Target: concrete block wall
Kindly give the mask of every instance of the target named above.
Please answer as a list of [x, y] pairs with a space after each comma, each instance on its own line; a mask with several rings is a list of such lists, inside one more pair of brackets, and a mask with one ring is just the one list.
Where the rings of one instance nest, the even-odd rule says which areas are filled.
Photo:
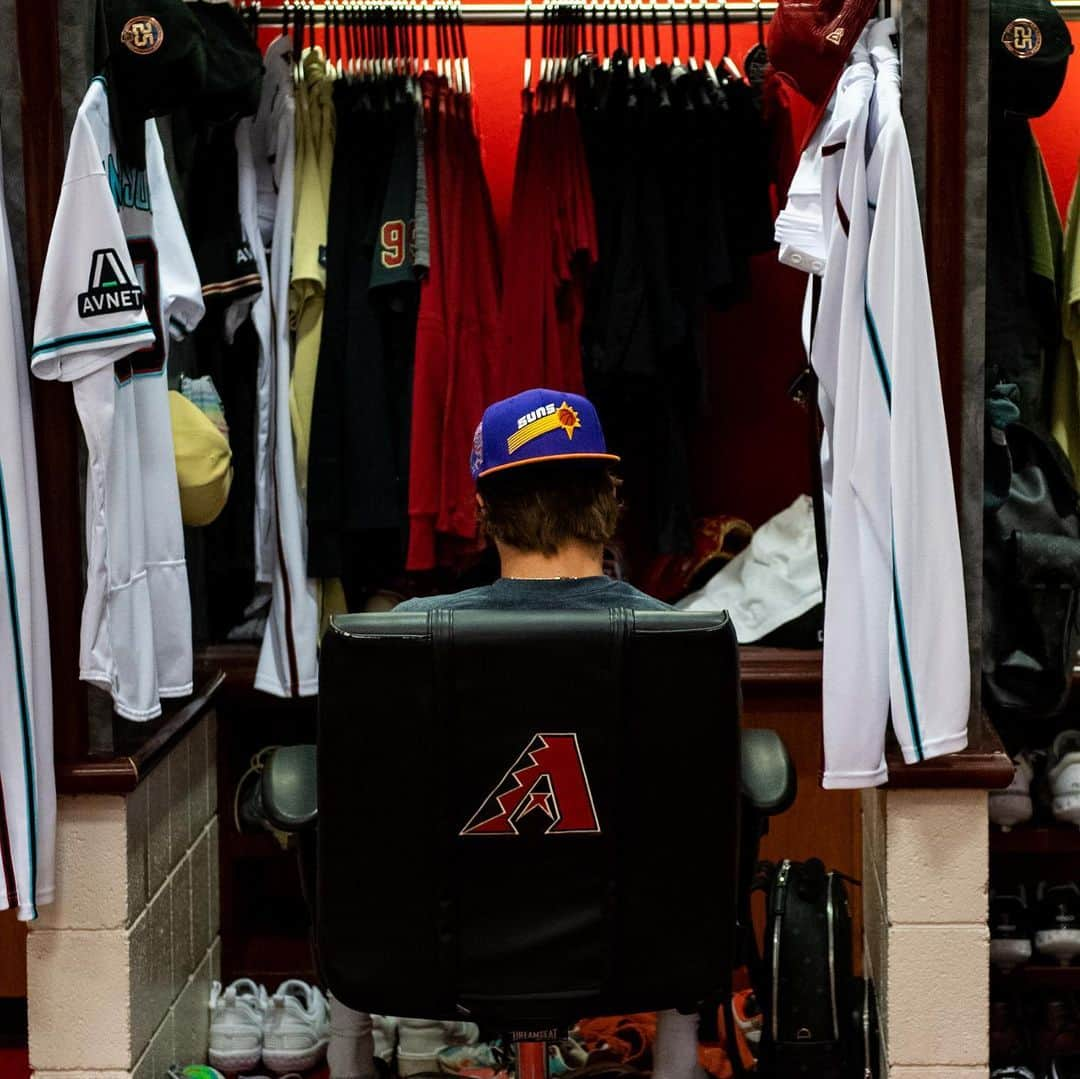
[[986, 792], [957, 790], [865, 791], [863, 797], [863, 892], [867, 968], [876, 985], [882, 1021], [882, 1076], [891, 1079], [984, 1079], [988, 1076], [989, 938], [987, 923], [988, 831]]
[[205, 1063], [210, 981], [219, 977], [218, 844], [215, 717], [211, 714], [187, 735], [129, 796], [63, 796], [58, 803], [57, 860], [57, 902], [33, 924], [28, 941], [28, 983], [30, 1062], [39, 1079], [122, 1079], [160, 1079], [171, 1063]]

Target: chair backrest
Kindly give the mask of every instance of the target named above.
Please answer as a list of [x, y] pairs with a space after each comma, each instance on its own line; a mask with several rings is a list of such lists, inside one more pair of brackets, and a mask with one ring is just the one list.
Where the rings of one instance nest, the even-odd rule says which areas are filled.
[[319, 711], [318, 940], [322, 970], [332, 992], [352, 1007], [377, 1013], [442, 1018], [472, 1017], [516, 1026], [556, 1024], [577, 1018], [693, 1005], [728, 986], [733, 957], [738, 849], [740, 699], [736, 640], [727, 616], [671, 612], [446, 612], [362, 615], [336, 618], [323, 643]]

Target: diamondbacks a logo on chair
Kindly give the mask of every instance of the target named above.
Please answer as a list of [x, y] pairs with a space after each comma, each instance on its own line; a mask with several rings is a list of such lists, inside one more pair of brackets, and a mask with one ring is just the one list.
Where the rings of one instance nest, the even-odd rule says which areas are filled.
[[115, 249], [100, 249], [93, 252], [87, 290], [77, 296], [79, 316], [83, 318], [96, 317], [126, 311], [139, 311], [143, 305], [142, 288], [128, 277], [121, 259]]
[[573, 733], [538, 733], [533, 737], [483, 804], [460, 832], [461, 836], [519, 835], [518, 824], [533, 813], [551, 822], [542, 830], [546, 835], [569, 834], [599, 834], [601, 830], [577, 735]]

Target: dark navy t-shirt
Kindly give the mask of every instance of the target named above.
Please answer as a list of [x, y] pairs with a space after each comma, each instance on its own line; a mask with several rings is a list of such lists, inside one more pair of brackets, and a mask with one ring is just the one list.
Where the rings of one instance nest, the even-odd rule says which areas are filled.
[[671, 610], [670, 606], [638, 590], [629, 584], [603, 576], [563, 579], [522, 579], [500, 578], [490, 585], [471, 589], [456, 593], [409, 599], [394, 609], [401, 612], [422, 612], [445, 609], [490, 610], [548, 610], [552, 609], [601, 610], [628, 608], [636, 610]]

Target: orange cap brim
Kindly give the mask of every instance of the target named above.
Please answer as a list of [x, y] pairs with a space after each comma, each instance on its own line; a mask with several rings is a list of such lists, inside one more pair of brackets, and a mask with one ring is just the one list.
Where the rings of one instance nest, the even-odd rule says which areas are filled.
[[621, 458], [616, 455], [604, 453], [568, 453], [529, 458], [496, 466], [478, 473], [477, 480], [493, 474], [525, 466], [563, 460], [602, 460], [614, 462], [620, 462]]

